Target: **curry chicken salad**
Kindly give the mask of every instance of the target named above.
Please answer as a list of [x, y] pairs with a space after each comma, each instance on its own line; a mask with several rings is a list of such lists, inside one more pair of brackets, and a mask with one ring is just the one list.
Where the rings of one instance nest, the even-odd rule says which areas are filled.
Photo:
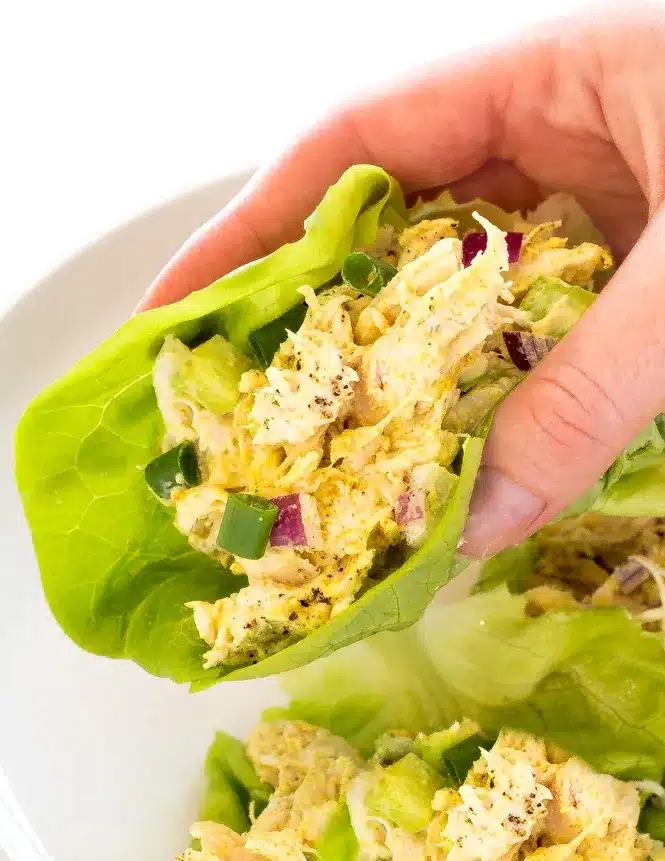
[[302, 287], [302, 302], [249, 337], [256, 355], [249, 358], [218, 334], [198, 345], [188, 345], [168, 335], [154, 365], [154, 388], [166, 429], [161, 454], [146, 467], [146, 478], [153, 491], [174, 510], [175, 524], [195, 547], [238, 575], [238, 592], [213, 603], [191, 602], [197, 630], [209, 646], [204, 666], [251, 664], [303, 637], [337, 615], [424, 542], [456, 488], [459, 447], [497, 403], [579, 318], [593, 298], [593, 276], [613, 262], [605, 249], [588, 241], [572, 248], [557, 233], [561, 222], [517, 225], [522, 229], [507, 234], [476, 213], [477, 228], [463, 232], [452, 218], [425, 219], [399, 232], [382, 226], [375, 244], [347, 255], [339, 277], [318, 292]]
[[259, 724], [248, 739], [246, 754], [267, 791], [262, 805], [249, 804], [250, 828], [242, 834], [214, 821], [195, 822], [190, 831], [201, 847], [186, 850], [180, 861], [302, 861], [317, 857], [366, 861], [506, 861], [522, 859], [537, 861], [602, 861], [663, 861], [665, 846], [637, 829], [643, 796], [663, 788], [649, 783], [629, 783], [595, 771], [587, 763], [526, 734], [504, 729], [492, 743], [467, 719], [432, 735], [389, 732], [376, 739], [374, 756], [366, 761], [349, 743], [325, 729], [300, 721], [279, 720]]
[[665, 631], [665, 517], [614, 517], [588, 512], [580, 516], [565, 518], [544, 528], [531, 539], [534, 553], [533, 569], [525, 576], [522, 585], [528, 600], [527, 608], [534, 616], [553, 609], [569, 607], [586, 608], [620, 606], [650, 631]]

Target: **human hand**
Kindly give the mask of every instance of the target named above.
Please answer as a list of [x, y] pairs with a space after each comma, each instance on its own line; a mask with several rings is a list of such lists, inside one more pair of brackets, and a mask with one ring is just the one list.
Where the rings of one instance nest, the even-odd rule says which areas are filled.
[[591, 486], [626, 444], [650, 421], [665, 401], [665, 215], [662, 210], [665, 182], [665, 17], [654, 9], [596, 26], [581, 20], [562, 26], [557, 33], [450, 66], [408, 88], [344, 110], [307, 135], [273, 165], [256, 176], [239, 197], [190, 238], [157, 278], [138, 310], [175, 301], [301, 234], [302, 223], [329, 185], [352, 163], [377, 163], [400, 180], [407, 191], [450, 185], [459, 200], [481, 195], [509, 209], [531, 207], [553, 190], [572, 192], [607, 238], [621, 266], [586, 316], [500, 407], [487, 443], [465, 533], [465, 551], [473, 556], [492, 553], [531, 534]]

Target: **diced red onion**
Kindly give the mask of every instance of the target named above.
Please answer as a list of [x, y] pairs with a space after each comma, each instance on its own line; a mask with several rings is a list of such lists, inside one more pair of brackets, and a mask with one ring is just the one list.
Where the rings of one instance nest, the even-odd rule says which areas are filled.
[[629, 594], [639, 587], [649, 578], [650, 574], [647, 568], [637, 560], [633, 558], [629, 558], [626, 562], [620, 565], [613, 570], [613, 574], [622, 593]]
[[426, 508], [425, 493], [424, 489], [413, 489], [403, 493], [398, 497], [395, 509], [395, 519], [398, 525], [403, 526], [419, 521], [424, 521]]
[[279, 512], [270, 536], [270, 545], [274, 547], [315, 547], [320, 545], [320, 526], [315, 500], [307, 494], [295, 493], [270, 499], [274, 504], [278, 506]]
[[506, 240], [509, 263], [512, 264], [518, 262], [520, 256], [523, 239], [523, 234], [519, 232], [511, 232], [506, 233]]
[[486, 250], [487, 242], [487, 237], [486, 233], [477, 231], [467, 233], [462, 240], [462, 262], [464, 267], [468, 266], [478, 254]]
[[507, 350], [514, 364], [519, 370], [526, 371], [533, 369], [557, 343], [557, 339], [550, 337], [540, 337], [527, 332], [507, 331], [502, 334]]
[[[485, 252], [487, 245], [487, 234], [484, 232], [476, 231], [467, 233], [463, 238], [462, 243], [462, 261], [464, 267], [468, 267], [478, 253]], [[518, 232], [507, 232], [506, 239], [509, 263], [516, 263], [519, 259], [523, 238], [523, 234]]]

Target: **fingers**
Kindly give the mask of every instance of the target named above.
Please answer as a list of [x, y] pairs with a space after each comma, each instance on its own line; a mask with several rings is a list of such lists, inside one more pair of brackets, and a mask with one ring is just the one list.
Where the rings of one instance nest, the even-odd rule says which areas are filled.
[[[408, 190], [448, 184], [475, 171], [498, 151], [497, 135], [502, 104], [511, 88], [510, 69], [519, 67], [513, 52], [505, 51], [468, 65], [448, 69], [405, 89], [344, 111], [302, 139], [273, 165], [255, 177], [242, 194], [200, 230], [181, 249], [158, 276], [138, 310], [178, 300], [194, 290], [200, 289], [238, 266], [263, 255], [300, 235], [305, 217], [314, 209], [326, 190], [353, 163], [376, 163], [398, 178]], [[504, 177], [502, 188], [506, 190], [509, 184]]]
[[465, 532], [465, 552], [476, 557], [493, 553], [507, 545], [518, 543], [582, 495], [596, 481], [620, 451], [649, 423], [665, 402], [665, 310], [662, 273], [665, 269], [665, 215], [661, 211], [653, 220], [632, 252], [584, 318], [501, 406], [487, 444]]

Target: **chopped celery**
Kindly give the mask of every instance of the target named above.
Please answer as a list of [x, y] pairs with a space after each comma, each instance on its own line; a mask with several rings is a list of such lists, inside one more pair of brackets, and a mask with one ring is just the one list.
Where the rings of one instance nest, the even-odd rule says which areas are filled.
[[432, 800], [437, 790], [443, 787], [443, 781], [438, 772], [413, 753], [408, 754], [383, 770], [367, 793], [364, 801], [369, 812], [387, 820], [413, 835], [424, 829], [429, 823], [432, 817]]
[[238, 385], [241, 375], [251, 367], [250, 360], [218, 334], [192, 350], [193, 363], [191, 367], [194, 375], [191, 385], [197, 401], [206, 409], [217, 414], [224, 414], [234, 406], [238, 399]]
[[409, 737], [388, 732], [381, 735], [375, 742], [375, 751], [373, 759], [380, 765], [387, 766], [392, 764], [405, 756], [414, 750], [414, 741]]
[[352, 824], [347, 805], [340, 801], [329, 819], [322, 837], [317, 842], [315, 846], [315, 855], [318, 861], [339, 861], [343, 859], [350, 861], [358, 856], [359, 846], [358, 840]]
[[554, 276], [543, 276], [536, 280], [522, 300], [519, 308], [528, 313], [533, 334], [562, 338], [584, 314], [595, 300], [596, 295], [583, 287], [572, 285]]
[[479, 733], [479, 726], [474, 722], [466, 718], [445, 730], [432, 733], [428, 735], [419, 734], [415, 743], [416, 751], [423, 760], [433, 767], [438, 770], [443, 754], [459, 743]]
[[443, 429], [459, 434], [474, 433], [483, 420], [522, 378], [525, 374], [514, 371], [489, 382], [480, 382], [464, 395], [460, 399], [448, 412], [444, 417], [442, 425]]
[[458, 726], [428, 735], [420, 734], [416, 740], [416, 750], [423, 760], [440, 774], [447, 786], [458, 787], [465, 781], [467, 773], [480, 756], [480, 746], [490, 746], [487, 738], [480, 731], [478, 726], [472, 721], [465, 719]]
[[171, 335], [167, 337], [155, 363], [154, 382], [160, 408], [168, 426], [170, 415], [177, 416], [179, 411], [173, 407], [180, 401], [184, 400], [218, 415], [223, 415], [233, 408], [239, 397], [238, 385], [241, 375], [251, 367], [249, 360], [220, 335], [216, 335], [192, 350]]

